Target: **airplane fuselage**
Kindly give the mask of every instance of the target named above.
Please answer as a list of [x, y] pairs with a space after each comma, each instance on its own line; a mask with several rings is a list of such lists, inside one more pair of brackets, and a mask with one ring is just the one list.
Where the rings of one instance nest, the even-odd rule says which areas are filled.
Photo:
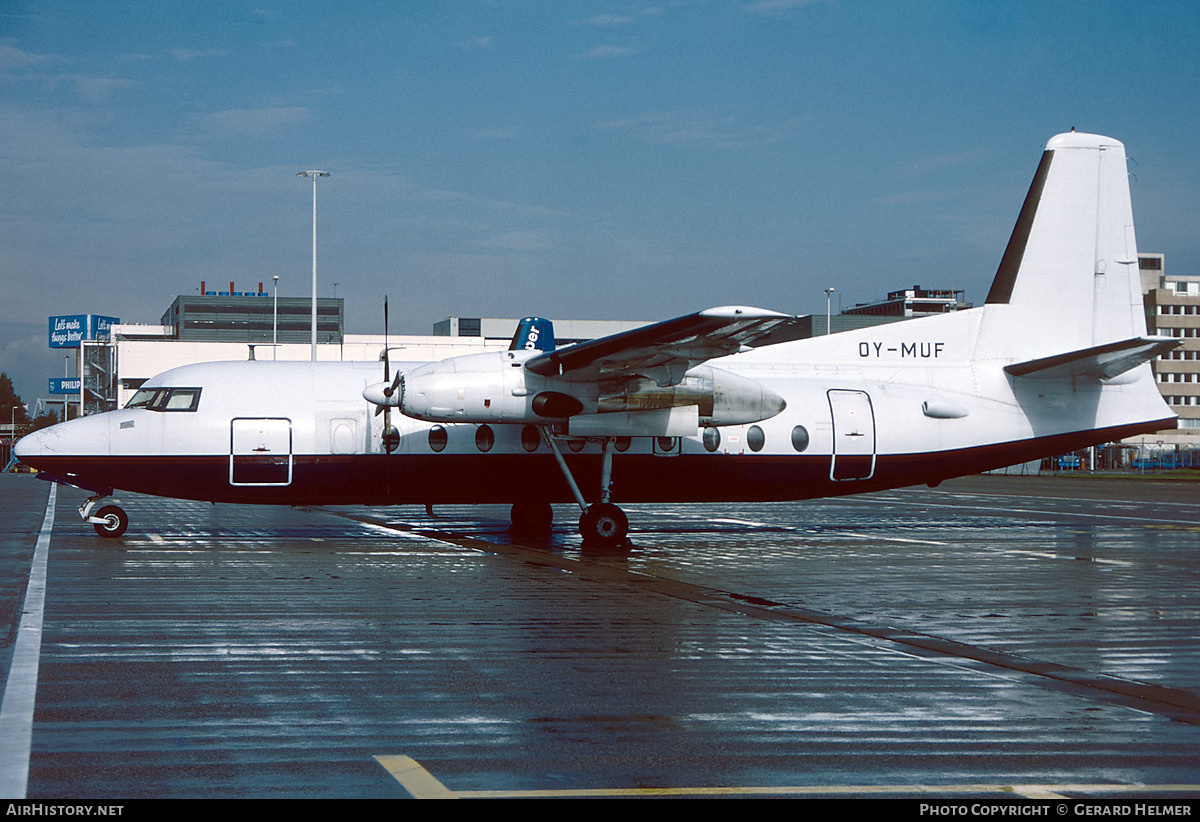
[[[758, 383], [786, 400], [783, 411], [753, 424], [698, 427], [692, 437], [617, 437], [612, 467], [612, 495], [619, 502], [795, 500], [935, 482], [954, 476], [1010, 465], [1169, 426], [1172, 418], [1156, 395], [1147, 395], [1148, 365], [1121, 377], [1125, 385], [1015, 379], [998, 362], [975, 362], [970, 357], [979, 308], [964, 312], [778, 345], [713, 361], [715, 367]], [[572, 495], [537, 424], [429, 423], [391, 412], [400, 437], [397, 449], [387, 454], [382, 442], [384, 419], [361, 395], [378, 378], [379, 363], [245, 362], [195, 364], [167, 371], [142, 387], [173, 389], [156, 406], [129, 408], [84, 418], [45, 432], [36, 456], [21, 456], [35, 467], [87, 488], [113, 488], [171, 497], [228, 502], [291, 504], [509, 503], [525, 499], [570, 503]], [[564, 455], [590, 497], [602, 454], [598, 437], [565, 438]], [[569, 435], [573, 421], [542, 421]], [[399, 371], [410, 371], [420, 364], [398, 363]]]

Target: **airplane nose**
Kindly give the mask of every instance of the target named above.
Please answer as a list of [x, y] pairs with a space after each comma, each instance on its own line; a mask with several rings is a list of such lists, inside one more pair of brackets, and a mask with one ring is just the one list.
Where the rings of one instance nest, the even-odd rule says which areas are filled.
[[33, 464], [28, 460], [47, 453], [50, 449], [50, 435], [51, 427], [30, 433], [18, 440], [14, 446], [13, 451], [17, 458], [29, 465]]
[[18, 441], [14, 447], [14, 454], [25, 464], [35, 468], [45, 468], [47, 462], [66, 457], [89, 456], [107, 456], [109, 452], [109, 422], [106, 414], [102, 414], [69, 421], [30, 433]]

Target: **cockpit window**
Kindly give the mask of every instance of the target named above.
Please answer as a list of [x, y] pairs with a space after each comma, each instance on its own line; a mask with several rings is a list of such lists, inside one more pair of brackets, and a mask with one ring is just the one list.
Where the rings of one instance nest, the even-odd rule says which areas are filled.
[[201, 388], [179, 387], [140, 388], [125, 407], [129, 409], [136, 408], [143, 408], [154, 411], [179, 411], [188, 412], [197, 410], [201, 391]]
[[128, 409], [148, 407], [152, 402], [159, 389], [143, 389], [138, 390], [125, 407]]

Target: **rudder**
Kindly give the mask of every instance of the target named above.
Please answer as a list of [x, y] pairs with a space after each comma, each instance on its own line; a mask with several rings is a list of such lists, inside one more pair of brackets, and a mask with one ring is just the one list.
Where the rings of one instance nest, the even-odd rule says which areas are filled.
[[1087, 348], [1146, 334], [1124, 144], [1100, 135], [1071, 132], [1054, 136], [1047, 145], [986, 300], [985, 313], [977, 354], [1011, 359], [1025, 358]]

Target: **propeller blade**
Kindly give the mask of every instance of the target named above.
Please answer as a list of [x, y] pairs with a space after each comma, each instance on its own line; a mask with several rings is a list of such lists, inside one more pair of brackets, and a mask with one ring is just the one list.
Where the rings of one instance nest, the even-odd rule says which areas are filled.
[[383, 354], [384, 372], [383, 381], [388, 381], [391, 375], [390, 368], [388, 348], [389, 342], [388, 298], [385, 294], [384, 309], [385, 341]]

